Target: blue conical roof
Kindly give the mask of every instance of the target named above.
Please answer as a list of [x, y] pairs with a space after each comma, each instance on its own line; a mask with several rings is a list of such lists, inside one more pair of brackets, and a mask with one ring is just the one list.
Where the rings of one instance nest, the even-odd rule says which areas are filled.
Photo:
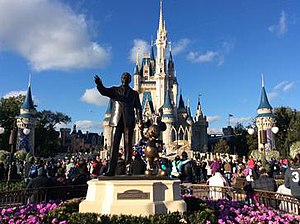
[[165, 98], [165, 102], [164, 103], [163, 108], [172, 108], [171, 100], [170, 95], [170, 91], [167, 90]]
[[183, 102], [182, 94], [180, 94], [180, 96], [178, 108], [178, 109], [182, 108], [180, 109], [185, 109], [184, 100]]
[[272, 109], [272, 107], [269, 102], [267, 96], [264, 86], [262, 86], [261, 96], [260, 103], [257, 109]]
[[137, 63], [134, 69], [134, 75], [138, 75], [139, 74], [139, 70], [138, 65]]
[[150, 60], [155, 60], [154, 51], [154, 46], [152, 45], [151, 49]]
[[33, 101], [31, 92], [31, 88], [29, 84], [27, 92], [23, 105], [22, 104], [21, 109], [33, 110], [35, 109]]

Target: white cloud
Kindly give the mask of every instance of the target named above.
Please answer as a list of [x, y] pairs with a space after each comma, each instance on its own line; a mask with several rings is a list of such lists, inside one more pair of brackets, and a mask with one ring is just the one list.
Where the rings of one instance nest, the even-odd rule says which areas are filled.
[[209, 133], [207, 134], [223, 134], [222, 130], [220, 127], [219, 129], [215, 128], [208, 128], [207, 132]]
[[191, 42], [188, 38], [183, 38], [185, 39], [180, 39], [177, 43], [176, 41], [172, 47], [172, 53], [173, 55], [177, 55], [186, 49]]
[[284, 35], [288, 30], [287, 24], [287, 20], [285, 11], [282, 11], [279, 19], [278, 24], [272, 25], [267, 29], [272, 33], [273, 33], [278, 37], [280, 38], [284, 36]]
[[253, 118], [249, 116], [247, 117], [234, 117], [230, 118], [230, 121], [231, 125], [235, 126], [237, 123], [243, 124], [247, 123], [251, 123]]
[[218, 53], [213, 51], [206, 51], [205, 53], [201, 54], [198, 52], [189, 52], [188, 56], [187, 54], [187, 59], [193, 62], [198, 63], [203, 63], [212, 62], [217, 57]]
[[19, 90], [21, 91], [13, 91], [9, 92], [3, 96], [3, 98], [16, 97], [20, 95], [26, 95], [27, 91]]
[[289, 82], [285, 81], [283, 81], [281, 82], [274, 87], [272, 88], [275, 90], [279, 90], [283, 88], [283, 86], [284, 86]]
[[93, 131], [91, 132], [100, 132], [102, 129], [102, 122], [98, 121], [100, 122], [85, 120], [80, 120], [82, 121], [77, 121], [75, 122], [77, 130], [81, 130], [83, 132], [89, 131], [89, 132]]
[[150, 48], [151, 48], [150, 44], [146, 41], [141, 39], [134, 39], [133, 42], [133, 47], [131, 48], [129, 58], [131, 62], [135, 63], [136, 61], [137, 54], [138, 52], [139, 60], [140, 61], [142, 57], [143, 58], [145, 54], [149, 54], [150, 52]]
[[289, 82], [291, 83], [288, 83], [284, 86], [282, 90], [285, 92], [289, 91], [291, 89], [295, 86], [295, 83], [293, 82]]
[[267, 94], [269, 99], [273, 99], [277, 97], [283, 93], [285, 93], [289, 91], [295, 87], [295, 82], [291, 81], [283, 81], [274, 86], [271, 92]]
[[58, 1], [44, 0], [35, 0], [27, 1], [15, 0], [3, 1], [0, 1], [0, 49], [15, 52], [27, 59], [32, 68], [37, 71], [58, 69], [64, 70], [68, 69], [94, 67], [100, 67], [105, 65], [110, 60], [110, 48], [106, 48], [91, 40], [88, 33], [87, 23], [84, 15], [77, 15], [66, 5]]
[[225, 60], [225, 55], [229, 53], [234, 48], [234, 44], [230, 42], [224, 41], [223, 43], [222, 41], [222, 46], [217, 50], [206, 50], [206, 52], [202, 53], [201, 53], [197, 51], [193, 51], [189, 52], [187, 56], [187, 60], [191, 61], [191, 62], [203, 64], [202, 63], [216, 62], [218, 66], [220, 66], [224, 64]]
[[276, 98], [279, 94], [278, 92], [273, 91], [269, 93], [268, 94], [268, 99], [272, 99]]
[[207, 121], [210, 123], [212, 123], [220, 120], [222, 118], [218, 115], [213, 115], [215, 116], [207, 116]]
[[82, 97], [81, 98], [82, 101], [87, 103], [96, 105], [100, 106], [107, 105], [108, 102], [108, 98], [101, 95], [98, 91], [96, 87], [91, 89], [86, 89]]

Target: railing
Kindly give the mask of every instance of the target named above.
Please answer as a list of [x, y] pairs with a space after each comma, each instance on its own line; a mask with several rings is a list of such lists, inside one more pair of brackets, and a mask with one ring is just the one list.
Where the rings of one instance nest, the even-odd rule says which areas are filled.
[[[4, 192], [0, 193], [0, 208], [3, 207], [18, 205], [24, 205], [31, 202], [39, 202], [53, 200], [60, 200], [64, 201], [69, 199], [85, 197], [87, 192], [88, 184], [83, 185], [73, 185], [50, 187], [46, 188], [17, 190]], [[245, 191], [240, 188], [232, 187], [214, 187], [203, 184], [182, 184], [182, 195], [191, 195], [204, 200], [209, 199], [214, 200], [223, 199], [235, 201], [245, 201], [246, 195]], [[293, 196], [281, 194], [274, 192], [256, 190], [254, 193], [254, 200], [252, 203], [258, 202], [266, 206], [281, 210], [290, 213], [299, 214], [300, 201], [293, 197]]]
[[[214, 200], [223, 199], [237, 201], [245, 201], [246, 197], [246, 193], [243, 189], [239, 188], [231, 187], [214, 187], [203, 184], [198, 184], [188, 185], [182, 184], [182, 195], [191, 195], [201, 199], [209, 199]], [[287, 195], [274, 192], [265, 191], [259, 190], [255, 190], [253, 195], [253, 199], [252, 204], [257, 202], [266, 206], [269, 207], [290, 213], [299, 214], [300, 209], [300, 201], [291, 195]]]
[[12, 206], [17, 205], [23, 205], [32, 202], [36, 203], [44, 201], [55, 200], [60, 200], [65, 201], [74, 198], [85, 197], [87, 190], [87, 184], [82, 185], [75, 185], [59, 186], [43, 188], [18, 190], [2, 192], [0, 194], [0, 207]]

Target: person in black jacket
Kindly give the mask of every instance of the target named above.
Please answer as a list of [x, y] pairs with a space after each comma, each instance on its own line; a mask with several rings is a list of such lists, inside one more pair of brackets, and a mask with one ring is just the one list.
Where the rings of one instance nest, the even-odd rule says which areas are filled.
[[51, 179], [47, 177], [47, 170], [42, 167], [40, 167], [37, 172], [38, 173], [37, 177], [34, 178], [30, 180], [26, 187], [27, 189], [36, 188], [48, 187], [52, 186], [52, 181]]
[[267, 191], [276, 192], [277, 188], [277, 186], [276, 182], [274, 178], [268, 176], [267, 170], [265, 168], [261, 168], [260, 171], [260, 175], [257, 179], [252, 182], [252, 188], [255, 189]]
[[180, 178], [183, 183], [193, 183], [195, 178], [195, 165], [193, 160], [189, 159], [187, 153], [184, 151], [181, 156], [182, 156], [182, 161], [181, 174], [181, 178]]
[[293, 160], [292, 164], [287, 169], [285, 172], [285, 180], [284, 184], [287, 188], [291, 189], [291, 194], [296, 198], [300, 200], [300, 154], [297, 154]]
[[131, 174], [134, 175], [144, 175], [146, 170], [146, 164], [142, 159], [140, 154], [138, 153], [137, 152], [134, 156], [134, 158], [131, 164]]
[[[35, 177], [29, 181], [26, 188], [28, 189], [32, 189], [46, 187], [51, 187], [52, 185], [52, 181], [51, 179], [47, 177], [47, 170], [42, 167], [40, 167], [37, 171], [37, 177]], [[38, 195], [34, 194], [28, 199], [30, 201], [27, 201], [33, 203], [37, 203], [39, 202], [39, 198]]]

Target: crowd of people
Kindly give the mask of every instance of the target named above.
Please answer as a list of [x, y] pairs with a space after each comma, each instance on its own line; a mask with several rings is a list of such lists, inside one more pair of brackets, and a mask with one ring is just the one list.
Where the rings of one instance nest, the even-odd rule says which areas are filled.
[[[164, 170], [166, 175], [170, 178], [175, 178], [180, 179], [182, 183], [196, 184], [195, 183], [207, 184], [211, 186], [230, 186], [235, 185], [238, 177], [246, 178], [247, 182], [243, 189], [247, 192], [247, 200], [254, 203], [255, 199], [253, 192], [257, 189], [274, 192], [278, 190], [275, 180], [276, 177], [285, 177], [285, 184], [279, 187], [280, 192], [289, 193], [300, 200], [300, 189], [299, 185], [300, 175], [300, 155], [299, 153], [289, 165], [288, 159], [278, 160], [272, 160], [267, 162], [267, 167], [260, 161], [256, 161], [250, 156], [247, 161], [235, 160], [230, 157], [225, 158], [221, 157], [216, 157], [211, 160], [206, 157], [201, 157], [199, 153], [194, 154], [193, 158], [189, 158], [187, 152], [183, 151], [180, 155], [176, 155], [172, 160], [165, 156], [160, 158], [156, 164], [156, 169], [153, 173], [159, 174], [159, 170]], [[68, 157], [64, 157], [59, 159], [44, 159], [31, 157], [28, 161], [14, 161], [11, 173], [16, 177], [24, 177], [27, 188], [33, 188], [64, 185], [71, 184], [75, 185], [80, 184], [85, 184], [89, 179], [97, 178], [102, 175], [107, 171], [108, 160], [97, 155], [91, 158], [87, 158], [79, 154]], [[127, 167], [122, 154], [120, 152], [115, 172], [115, 175], [144, 175], [148, 164], [144, 157], [137, 151], [133, 151], [131, 167]], [[0, 162], [0, 181], [5, 179], [8, 172], [4, 164]]]

